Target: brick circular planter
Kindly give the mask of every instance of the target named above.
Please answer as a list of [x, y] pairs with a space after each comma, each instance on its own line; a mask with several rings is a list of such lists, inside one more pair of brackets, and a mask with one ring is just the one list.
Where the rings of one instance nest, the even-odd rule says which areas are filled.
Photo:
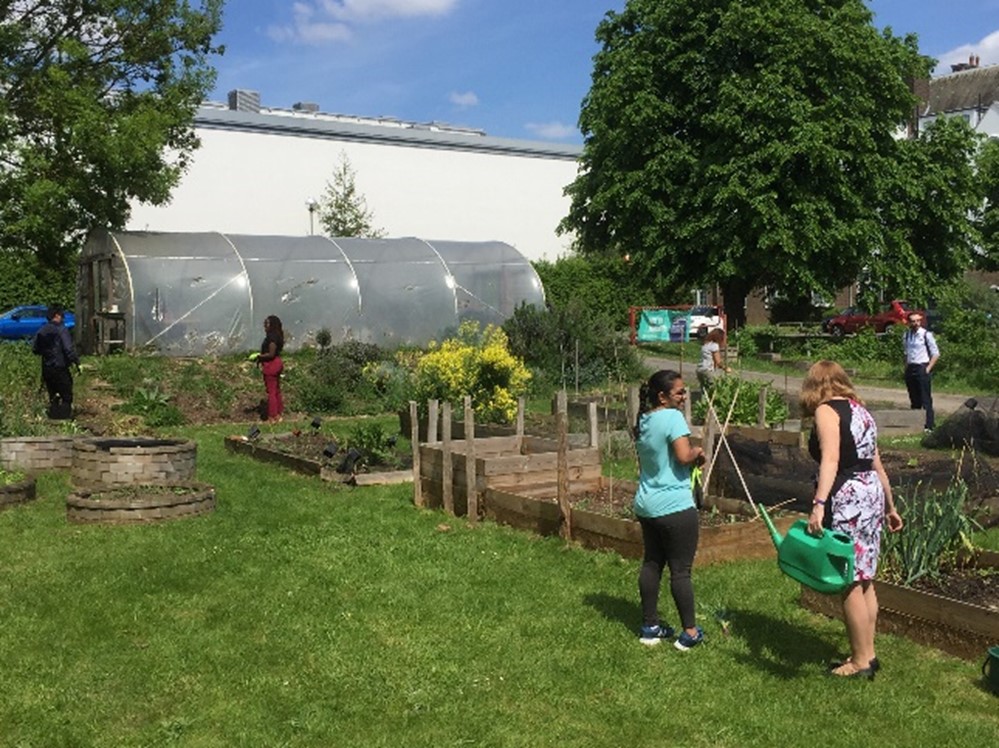
[[183, 483], [194, 479], [197, 447], [194, 441], [179, 439], [162, 439], [142, 437], [123, 438], [89, 438], [76, 440], [73, 444], [73, 454], [71, 476], [74, 485], [86, 486]]
[[36, 480], [32, 476], [21, 481], [4, 485], [0, 485], [0, 509], [36, 499]]
[[215, 510], [215, 491], [211, 485], [194, 482], [169, 484], [143, 484], [95, 487], [77, 490], [66, 497], [67, 518], [69, 522], [83, 524], [133, 524], [173, 520], [209, 513]]
[[81, 437], [68, 435], [54, 435], [35, 437], [7, 437], [0, 439], [0, 468], [21, 470], [31, 472], [56, 469], [67, 470], [72, 467], [72, 445]]

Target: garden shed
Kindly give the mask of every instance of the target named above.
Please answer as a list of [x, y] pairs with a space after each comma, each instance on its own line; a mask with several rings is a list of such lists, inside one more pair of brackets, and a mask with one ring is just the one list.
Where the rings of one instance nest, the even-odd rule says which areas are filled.
[[80, 348], [86, 353], [104, 353], [116, 348], [149, 349], [176, 356], [232, 353], [256, 349], [263, 337], [262, 321], [271, 314], [281, 317], [289, 351], [314, 342], [318, 330], [329, 329], [334, 344], [350, 339], [391, 347], [403, 344], [423, 345], [468, 320], [500, 324], [522, 303], [544, 306], [544, 290], [530, 262], [512, 246], [501, 242], [434, 241], [415, 238], [380, 239], [231, 235], [218, 233], [98, 232], [91, 234], [80, 256], [76, 311]]

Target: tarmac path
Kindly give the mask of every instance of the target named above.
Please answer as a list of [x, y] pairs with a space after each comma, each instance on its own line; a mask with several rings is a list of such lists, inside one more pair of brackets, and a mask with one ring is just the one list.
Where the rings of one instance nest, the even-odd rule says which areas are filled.
[[[857, 386], [858, 395], [866, 402], [872, 404], [889, 404], [896, 409], [903, 410], [909, 409], [909, 398], [902, 379], [902, 368], [899, 366], [899, 383], [897, 387]], [[801, 391], [803, 377], [799, 370], [789, 368], [785, 374], [752, 371], [739, 369], [737, 365], [732, 369], [746, 380], [769, 382], [792, 397]], [[689, 380], [696, 382], [695, 372], [696, 362], [653, 356], [644, 356], [644, 362], [651, 371], [667, 368], [677, 370]], [[956, 412], [972, 395], [965, 395], [933, 392], [933, 402], [936, 415], [943, 416]]]

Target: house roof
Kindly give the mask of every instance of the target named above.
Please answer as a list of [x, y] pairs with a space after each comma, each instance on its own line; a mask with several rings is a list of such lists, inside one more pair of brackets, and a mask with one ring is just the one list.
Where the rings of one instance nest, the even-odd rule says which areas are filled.
[[989, 107], [999, 99], [999, 64], [985, 67], [977, 67], [934, 78], [929, 83], [929, 100], [922, 116], [932, 116], [952, 112]]

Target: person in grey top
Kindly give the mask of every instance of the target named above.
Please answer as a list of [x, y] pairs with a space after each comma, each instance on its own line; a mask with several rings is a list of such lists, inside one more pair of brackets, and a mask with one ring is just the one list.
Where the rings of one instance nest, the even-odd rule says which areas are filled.
[[42, 379], [49, 396], [49, 417], [55, 419], [67, 419], [72, 417], [73, 381], [70, 371], [70, 365], [79, 365], [79, 358], [75, 351], [70, 333], [63, 324], [63, 310], [59, 307], [50, 307], [47, 314], [47, 323], [40, 328], [33, 341], [33, 352], [41, 357], [41, 369]]
[[923, 327], [924, 316], [921, 312], [913, 311], [908, 314], [908, 329], [903, 338], [903, 343], [906, 363], [904, 377], [909, 396], [911, 409], [925, 409], [925, 431], [931, 431], [934, 427], [934, 416], [931, 387], [931, 373], [941, 355], [933, 334]]

